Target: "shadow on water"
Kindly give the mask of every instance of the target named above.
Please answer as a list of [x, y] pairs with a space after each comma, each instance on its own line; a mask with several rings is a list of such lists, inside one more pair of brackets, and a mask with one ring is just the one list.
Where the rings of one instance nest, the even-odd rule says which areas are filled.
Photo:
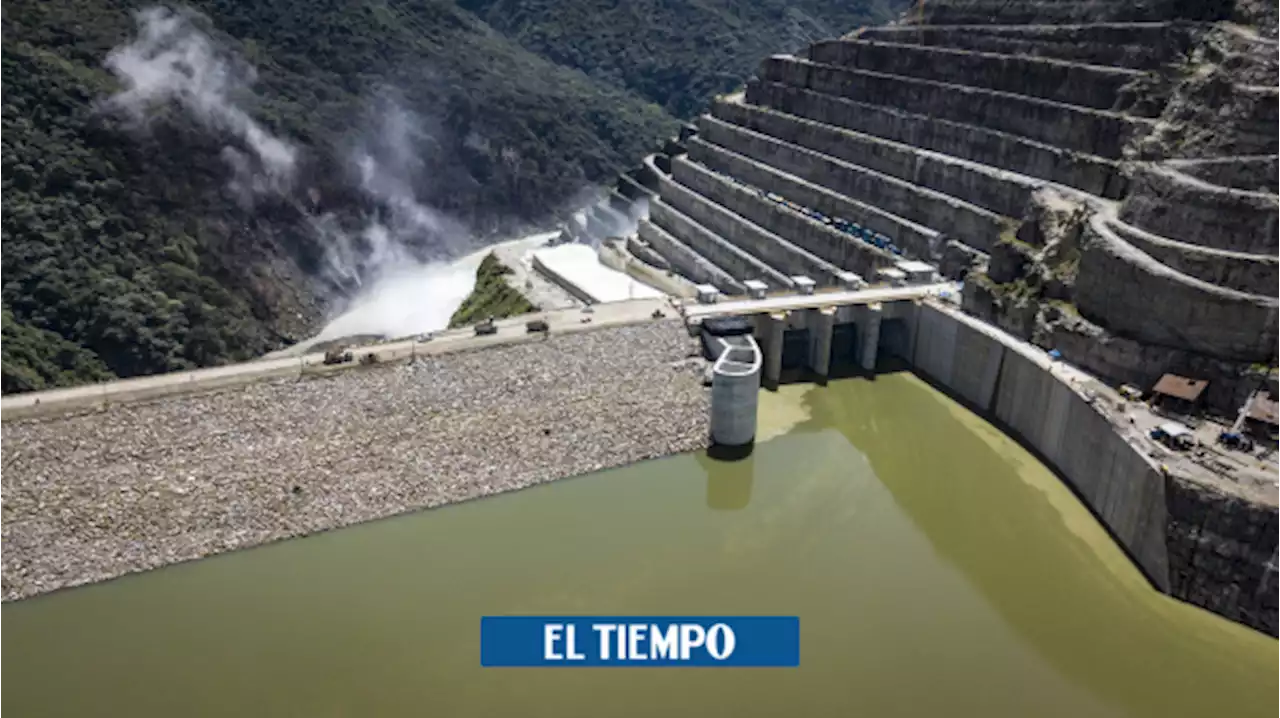
[[714, 444], [706, 450], [706, 456], [711, 459], [721, 462], [735, 462], [744, 460], [750, 457], [754, 450], [754, 442], [738, 446], [731, 446], [719, 444]]
[[[755, 474], [755, 462], [752, 456], [754, 443], [743, 447], [713, 447], [703, 454], [698, 455], [697, 460], [706, 472], [706, 505], [709, 509], [723, 511], [735, 511], [747, 508], [750, 504]], [[724, 458], [726, 450], [731, 458]]]
[[762, 380], [762, 387], [775, 392], [783, 386], [798, 384], [813, 384], [819, 386], [826, 386], [831, 382], [848, 379], [857, 379], [873, 382], [879, 377], [903, 373], [909, 374], [913, 372], [910, 363], [896, 356], [882, 356], [877, 359], [875, 371], [869, 371], [862, 368], [857, 362], [850, 360], [833, 361], [827, 377], [819, 376], [809, 368], [801, 367], [784, 368], [780, 373], [779, 382], [773, 383]]
[[[1223, 696], [1238, 696], [1237, 706], [1268, 706], [1277, 689], [1275, 642], [1265, 636], [1157, 593], [1111, 542], [1109, 536], [1048, 469], [1026, 457], [1012, 439], [917, 379], [903, 377], [893, 381], [843, 381], [805, 395], [812, 427], [835, 427], [868, 457], [878, 479], [938, 554], [958, 569], [1017, 633], [1066, 676], [1137, 714], [1196, 715], [1220, 714]], [[1203, 693], [1169, 689], [1170, 685], [1195, 684], [1206, 679], [1207, 667], [1223, 689]], [[1135, 665], [1130, 645], [1145, 645], [1144, 655], [1156, 657], [1150, 664]], [[1034, 531], [1040, 525], [1064, 525], [1064, 531]]]

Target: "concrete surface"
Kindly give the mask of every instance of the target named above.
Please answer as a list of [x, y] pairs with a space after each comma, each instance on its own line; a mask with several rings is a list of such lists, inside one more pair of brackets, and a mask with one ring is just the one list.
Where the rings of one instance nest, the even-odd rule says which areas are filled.
[[840, 306], [907, 301], [959, 291], [955, 283], [940, 283], [920, 286], [820, 292], [810, 295], [789, 294], [758, 299], [743, 299], [706, 304], [683, 302], [679, 306], [687, 320], [697, 320], [712, 316], [751, 315], [807, 309], [817, 309], [828, 306]]
[[596, 250], [589, 246], [578, 244], [566, 244], [554, 247], [534, 250], [531, 254], [531, 264], [540, 273], [572, 295], [590, 303], [606, 303], [633, 299], [656, 298], [666, 296], [663, 292], [639, 281], [624, 273], [608, 267], [601, 263]]
[[952, 310], [926, 304], [920, 306], [914, 364], [923, 374], [968, 402], [973, 408], [999, 421], [1055, 468], [1125, 547], [1156, 586], [1168, 590], [1168, 569], [1163, 540], [1164, 516], [1163, 479], [1156, 464], [1127, 445], [1082, 396], [1053, 373], [1053, 362], [1044, 353], [997, 329]]

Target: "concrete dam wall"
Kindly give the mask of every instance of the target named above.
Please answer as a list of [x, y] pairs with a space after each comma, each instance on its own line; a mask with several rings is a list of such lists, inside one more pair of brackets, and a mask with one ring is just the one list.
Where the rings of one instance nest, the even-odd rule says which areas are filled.
[[[820, 291], [841, 285], [850, 271], [869, 283], [891, 281], [883, 270], [903, 259], [923, 260], [948, 279], [961, 280], [964, 311], [1012, 331], [1025, 345], [973, 319], [936, 308], [923, 308], [909, 335], [919, 348], [904, 353], [929, 377], [1029, 445], [1072, 486], [1159, 589], [1274, 634], [1276, 507], [1224, 474], [1218, 484], [1170, 456], [1171, 471], [1150, 457], [1161, 456], [1067, 378], [1078, 369], [1050, 362], [1037, 345], [1094, 374], [1084, 385], [1129, 383], [1145, 391], [1166, 373], [1206, 380], [1205, 408], [1230, 417], [1259, 386], [1273, 386], [1277, 322], [1276, 78], [1274, 15], [1263, 23], [1228, 0], [1074, 1], [932, 0], [916, 5], [893, 25], [863, 29], [765, 60], [742, 91], [723, 96], [632, 176], [652, 200], [638, 234], [651, 263], [738, 297], [761, 283], [770, 291], [796, 290], [795, 275], [806, 275]], [[819, 325], [793, 318], [781, 336], [795, 340]], [[885, 316], [887, 339], [907, 320]], [[767, 351], [766, 374], [780, 362]]]
[[1277, 634], [1277, 574], [1271, 567], [1277, 544], [1276, 510], [1224, 494], [1189, 478], [1167, 473], [1127, 441], [1107, 417], [1073, 383], [1074, 372], [1038, 350], [982, 322], [951, 309], [924, 303], [918, 307], [912, 362], [918, 372], [988, 418], [1040, 456], [1088, 506], [1157, 589], [1273, 635]]

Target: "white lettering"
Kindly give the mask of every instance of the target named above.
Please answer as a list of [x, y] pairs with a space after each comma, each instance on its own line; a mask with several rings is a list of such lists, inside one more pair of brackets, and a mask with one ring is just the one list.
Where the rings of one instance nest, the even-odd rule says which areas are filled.
[[620, 659], [627, 659], [626, 640], [627, 635], [626, 630], [626, 624], [616, 624], [617, 650], [617, 657]]
[[576, 650], [576, 626], [572, 624], [566, 625], [566, 658], [569, 660], [583, 660], [586, 656]]
[[678, 632], [676, 624], [669, 624], [665, 631], [661, 631], [657, 625], [650, 625], [650, 658], [654, 660], [670, 658], [674, 659], [676, 655], [676, 649], [678, 641]]
[[644, 624], [631, 624], [628, 629], [628, 654], [627, 658], [633, 660], [646, 660], [646, 655], [639, 645], [647, 638], [646, 633], [648, 626]]
[[563, 656], [555, 652], [555, 645], [558, 640], [563, 629], [563, 625], [549, 623], [544, 626], [544, 660], [563, 660]]
[[733, 651], [736, 645], [736, 638], [731, 628], [725, 624], [717, 623], [711, 627], [707, 634], [707, 639], [706, 643], [709, 654], [716, 660], [725, 660]]
[[600, 660], [610, 660], [610, 642], [609, 637], [615, 626], [611, 624], [593, 624], [592, 629], [598, 633], [600, 646]]
[[691, 649], [704, 645], [706, 634], [705, 630], [700, 625], [694, 624], [683, 624], [680, 628], [680, 656], [681, 660], [685, 660], [689, 659]]

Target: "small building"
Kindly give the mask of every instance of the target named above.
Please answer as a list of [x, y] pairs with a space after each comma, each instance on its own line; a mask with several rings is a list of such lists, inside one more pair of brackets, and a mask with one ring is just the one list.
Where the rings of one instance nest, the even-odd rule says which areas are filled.
[[1276, 442], [1278, 434], [1280, 434], [1280, 425], [1277, 421], [1277, 401], [1275, 396], [1259, 392], [1253, 399], [1246, 415], [1244, 430], [1257, 441]]
[[1192, 379], [1172, 374], [1164, 374], [1152, 389], [1152, 404], [1168, 411], [1183, 414], [1193, 414], [1200, 408], [1203, 394], [1209, 382], [1202, 379]]
[[1194, 433], [1188, 426], [1175, 422], [1167, 422], [1156, 427], [1150, 433], [1150, 438], [1160, 442], [1172, 449], [1179, 450], [1187, 450], [1195, 445]]
[[925, 284], [933, 282], [935, 278], [936, 270], [934, 266], [921, 261], [911, 260], [903, 260], [895, 263], [895, 267], [904, 273], [908, 283], [913, 285], [920, 284]]

